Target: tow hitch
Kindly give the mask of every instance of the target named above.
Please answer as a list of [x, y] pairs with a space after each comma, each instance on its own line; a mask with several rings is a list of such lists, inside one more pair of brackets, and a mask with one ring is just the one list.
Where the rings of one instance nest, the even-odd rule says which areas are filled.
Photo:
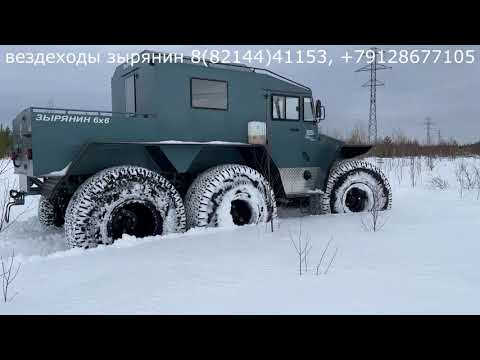
[[6, 206], [5, 211], [4, 219], [7, 224], [9, 222], [11, 206], [12, 207], [16, 205], [24, 205], [25, 203], [25, 192], [14, 190], [10, 190], [9, 193], [11, 199]]

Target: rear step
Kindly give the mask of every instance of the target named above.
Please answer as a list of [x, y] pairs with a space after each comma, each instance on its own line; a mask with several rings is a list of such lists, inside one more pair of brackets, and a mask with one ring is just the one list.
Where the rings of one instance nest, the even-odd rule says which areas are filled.
[[4, 211], [4, 219], [6, 223], [9, 223], [10, 217], [10, 211], [13, 206], [20, 205], [24, 205], [25, 203], [25, 192], [14, 190], [13, 189], [9, 191], [10, 198], [12, 199], [12, 200], [8, 202]]

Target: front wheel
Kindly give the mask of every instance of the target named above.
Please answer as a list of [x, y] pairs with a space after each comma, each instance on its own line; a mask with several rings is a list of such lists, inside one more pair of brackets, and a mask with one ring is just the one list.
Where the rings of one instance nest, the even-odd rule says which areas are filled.
[[372, 209], [381, 210], [387, 210], [391, 208], [392, 200], [392, 194], [391, 187], [386, 177], [380, 169], [369, 162], [358, 160], [349, 160], [341, 162], [331, 170], [323, 199], [322, 210], [325, 213], [342, 213], [372, 211]]
[[175, 232], [181, 232], [185, 230], [185, 210], [180, 195], [170, 182], [157, 173], [140, 167], [132, 166], [120, 166], [106, 169], [94, 175], [85, 181], [74, 193], [66, 211], [65, 228], [67, 242], [72, 247], [80, 247], [85, 248], [94, 247], [100, 244], [110, 244], [119, 239], [125, 234], [140, 237], [159, 235]]

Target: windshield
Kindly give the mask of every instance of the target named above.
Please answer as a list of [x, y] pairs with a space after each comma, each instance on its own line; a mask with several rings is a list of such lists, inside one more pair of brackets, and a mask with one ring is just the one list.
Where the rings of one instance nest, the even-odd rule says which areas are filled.
[[313, 103], [312, 98], [304, 98], [304, 121], [313, 121], [315, 120], [313, 107]]

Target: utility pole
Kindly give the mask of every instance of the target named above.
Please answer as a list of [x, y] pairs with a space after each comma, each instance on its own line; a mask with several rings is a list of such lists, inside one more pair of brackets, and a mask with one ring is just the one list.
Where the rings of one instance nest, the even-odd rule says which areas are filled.
[[368, 131], [369, 143], [373, 144], [377, 143], [377, 129], [376, 106], [376, 90], [377, 86], [384, 86], [384, 82], [377, 80], [376, 72], [379, 70], [391, 69], [392, 67], [383, 65], [378, 63], [378, 55], [380, 51], [378, 48], [374, 47], [366, 51], [367, 54], [370, 50], [371, 55], [373, 51], [373, 56], [367, 56], [374, 59], [368, 64], [359, 69], [355, 70], [355, 72], [370, 71], [370, 80], [361, 86], [364, 87], [370, 87], [370, 109], [369, 116]]
[[442, 140], [441, 135], [441, 131], [442, 130], [438, 129], [438, 144], [441, 144]]
[[[432, 126], [434, 123], [431, 119], [430, 117], [426, 117], [425, 121], [427, 141], [427, 146], [429, 146], [433, 145], [431, 136]], [[428, 155], [427, 156], [427, 166], [431, 169], [429, 170], [433, 170], [434, 166], [432, 154], [431, 153], [429, 149], [430, 154]]]
[[431, 119], [430, 117], [426, 117], [425, 121], [426, 131], [426, 137], [427, 145], [432, 145], [432, 141], [431, 136], [432, 125], [434, 125], [434, 123]]

